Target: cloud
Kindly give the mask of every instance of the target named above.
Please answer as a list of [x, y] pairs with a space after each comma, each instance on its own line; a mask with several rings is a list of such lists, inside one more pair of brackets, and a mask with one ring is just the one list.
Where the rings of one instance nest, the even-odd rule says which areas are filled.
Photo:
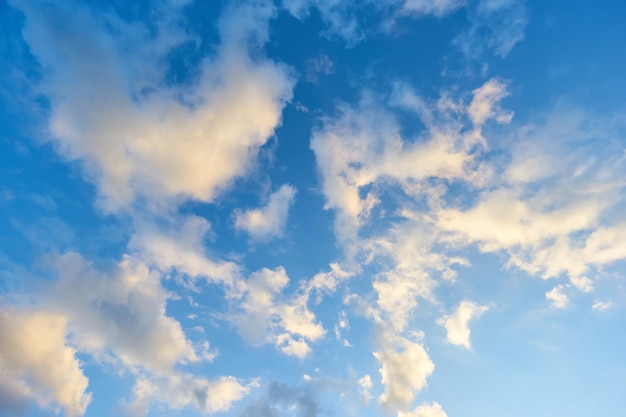
[[373, 383], [371, 378], [370, 375], [365, 375], [357, 381], [357, 382], [361, 389], [361, 392], [366, 401], [369, 401], [372, 397], [371, 392], [370, 392], [373, 387]]
[[464, 54], [470, 58], [479, 58], [486, 50], [503, 59], [511, 52], [515, 45], [523, 40], [525, 36], [525, 30], [528, 23], [528, 13], [525, 4], [525, 0], [480, 0], [468, 7], [468, 13], [469, 27], [454, 38], [453, 44]]
[[496, 78], [490, 80], [478, 88], [473, 91], [473, 97], [468, 107], [467, 112], [475, 127], [481, 127], [488, 119], [494, 119], [501, 123], [510, 123], [513, 116], [512, 112], [502, 110], [498, 103], [509, 94], [506, 83]]
[[551, 290], [545, 293], [545, 298], [551, 302], [551, 307], [557, 309], [561, 309], [566, 308], [569, 304], [569, 299], [567, 295], [563, 292], [564, 288], [563, 284], [555, 287]]
[[283, 410], [288, 409], [291, 415], [296, 415], [302, 417], [316, 417], [321, 414], [321, 409], [317, 393], [318, 386], [310, 383], [302, 386], [292, 386], [274, 381], [269, 384], [266, 397], [258, 400], [243, 411], [240, 417], [277, 417], [284, 414]]
[[367, 0], [363, 1], [347, 0], [316, 1], [310, 0], [282, 0], [282, 7], [293, 16], [302, 20], [308, 17], [313, 7], [317, 10], [324, 24], [324, 34], [329, 37], [342, 39], [350, 47], [354, 46], [372, 34], [386, 30], [393, 25], [396, 19], [407, 16], [418, 18], [428, 15], [442, 17], [465, 5], [465, 0], [385, 0], [377, 1]]
[[430, 403], [424, 403], [416, 408], [410, 412], [398, 412], [398, 417], [447, 417], [447, 415], [441, 406], [441, 405], [436, 402]]
[[128, 243], [128, 247], [134, 256], [165, 274], [174, 271], [184, 275], [193, 280], [203, 277], [208, 282], [220, 285], [225, 291], [228, 298], [236, 298], [241, 296], [243, 289], [243, 273], [240, 266], [236, 263], [212, 258], [206, 250], [204, 240], [211, 230], [210, 225], [205, 219], [194, 215], [185, 217], [179, 216], [171, 221], [164, 227], [157, 227], [154, 222], [137, 219], [136, 232]]
[[289, 283], [289, 279], [283, 267], [272, 270], [265, 268], [250, 275], [246, 283], [247, 291], [239, 305], [241, 311], [234, 319], [244, 337], [253, 343], [266, 342], [272, 343], [285, 354], [302, 358], [310, 352], [309, 342], [316, 341], [324, 335], [325, 331], [321, 325], [316, 322], [315, 315], [307, 308], [308, 298], [307, 293], [295, 294], [290, 297], [283, 297], [281, 293]]
[[[354, 240], [361, 225], [367, 222], [371, 212], [380, 202], [376, 185], [399, 185], [406, 191], [422, 189], [432, 177], [451, 180], [457, 178], [472, 178], [472, 174], [468, 172], [473, 158], [470, 154], [470, 148], [480, 140], [480, 125], [472, 132], [462, 132], [463, 126], [458, 119], [463, 116], [451, 106], [443, 106], [443, 101], [433, 104], [427, 103], [406, 86], [398, 86], [391, 99], [397, 106], [416, 114], [426, 125], [427, 131], [416, 137], [405, 138], [395, 117], [370, 94], [365, 93], [357, 108], [342, 104], [337, 107], [338, 116], [332, 119], [325, 119], [322, 127], [314, 132], [311, 141], [311, 148], [315, 154], [323, 192], [326, 199], [325, 208], [336, 210], [335, 232], [339, 241], [350, 242]], [[485, 102], [492, 103], [499, 96], [487, 95]], [[474, 94], [478, 94], [483, 90], [479, 89]]]
[[401, 7], [404, 12], [419, 15], [433, 15], [439, 17], [443, 16], [465, 5], [466, 0], [404, 0], [404, 1]]
[[[162, 59], [177, 45], [186, 40], [185, 35], [164, 26], [155, 38], [139, 24], [124, 26], [118, 19], [104, 22], [82, 6], [66, 3], [44, 4], [32, 2], [16, 2], [27, 17], [23, 36], [46, 72], [41, 88], [51, 103], [50, 133], [59, 152], [68, 159], [81, 161], [86, 175], [97, 185], [102, 208], [110, 212], [129, 206], [137, 199], [147, 200], [151, 205], [164, 206], [185, 198], [209, 202], [235, 178], [246, 174], [259, 150], [280, 123], [282, 109], [291, 98], [294, 80], [288, 68], [255, 54], [251, 57], [249, 39], [255, 39], [255, 46], [267, 39], [267, 22], [273, 15], [273, 8], [261, 2], [224, 14], [220, 25], [222, 40], [214, 57], [204, 59], [197, 69], [198, 77], [189, 84], [167, 84]], [[104, 29], [108, 24], [117, 29], [116, 35]], [[175, 7], [165, 15], [180, 13]]]
[[416, 393], [423, 389], [427, 384], [427, 378], [434, 372], [435, 367], [422, 344], [391, 334], [383, 334], [379, 336], [380, 349], [373, 354], [381, 365], [379, 370], [382, 382], [385, 386], [385, 390], [379, 397], [380, 404], [389, 411], [406, 410], [414, 400]]
[[52, 260], [52, 265], [59, 278], [45, 296], [44, 302], [69, 317], [69, 329], [72, 335], [72, 342], [82, 350], [102, 359], [109, 357], [132, 369], [138, 367], [153, 373], [169, 373], [177, 363], [195, 362], [199, 360], [191, 344], [186, 338], [179, 322], [165, 314], [167, 295], [160, 282], [160, 276], [139, 261], [126, 255], [111, 274], [103, 274], [95, 269], [77, 253], [67, 253]]
[[464, 300], [459, 305], [452, 315], [445, 316], [438, 321], [438, 323], [446, 328], [447, 332], [447, 341], [453, 345], [462, 346], [467, 349], [471, 349], [469, 324], [470, 320], [478, 317], [488, 310], [488, 307], [484, 306], [480, 306], [474, 302]]
[[[509, 158], [507, 162], [500, 160], [491, 161], [495, 174], [489, 182], [489, 187], [480, 192], [474, 203], [468, 208], [445, 207], [438, 211], [438, 227], [443, 231], [450, 232], [449, 241], [462, 246], [474, 243], [484, 252], [505, 252], [508, 256], [507, 266], [515, 267], [546, 279], [557, 278], [565, 273], [575, 287], [585, 292], [593, 290], [593, 270], [626, 257], [626, 242], [623, 238], [624, 222], [617, 213], [624, 204], [620, 193], [625, 185], [621, 177], [626, 161], [621, 144], [611, 138], [624, 134], [624, 127], [611, 116], [595, 117], [580, 108], [562, 107], [548, 112], [537, 121], [517, 127], [505, 143], [494, 142], [494, 149], [502, 149]], [[513, 141], [512, 150], [503, 149]]]
[[295, 188], [289, 185], [283, 185], [275, 192], [270, 195], [268, 203], [264, 207], [242, 211], [236, 211], [235, 216], [235, 229], [246, 231], [254, 240], [266, 242], [275, 237], [281, 236], [284, 232], [290, 206], [293, 204], [296, 192]]
[[241, 399], [248, 394], [250, 390], [258, 385], [255, 381], [243, 386], [235, 377], [222, 377], [210, 380], [202, 377], [196, 377], [186, 374], [181, 374], [162, 378], [151, 379], [141, 378], [137, 380], [133, 389], [134, 400], [126, 406], [127, 413], [132, 416], [143, 416], [152, 405], [165, 405], [172, 410], [181, 410], [191, 405], [202, 412], [209, 414], [228, 411], [232, 407], [233, 403]]
[[15, 416], [28, 409], [27, 400], [33, 399], [40, 407], [58, 410], [63, 409], [66, 417], [82, 416], [91, 401], [91, 393], [87, 392], [89, 379], [83, 374], [81, 366], [76, 356], [76, 350], [66, 342], [67, 326], [67, 317], [60, 314], [44, 310], [9, 310], [3, 309], [0, 313], [0, 366], [2, 370], [0, 377], [0, 410], [15, 412]]
[[597, 301], [592, 305], [592, 309], [598, 311], [603, 311], [608, 309], [612, 307], [613, 305], [613, 303], [609, 301]]
[[[226, 411], [232, 403], [247, 394], [254, 383], [245, 385], [230, 375], [209, 380], [182, 372], [181, 367], [190, 363], [213, 360], [215, 355], [210, 352], [208, 342], [203, 343], [197, 351], [187, 338], [179, 322], [166, 314], [167, 293], [161, 284], [161, 275], [130, 255], [125, 255], [120, 263], [108, 273], [99, 272], [76, 252], [51, 257], [48, 262], [58, 278], [38, 294], [39, 303], [47, 309], [52, 324], [41, 322], [53, 331], [61, 333], [57, 338], [64, 337], [79, 351], [90, 355], [100, 362], [111, 364], [122, 373], [129, 372], [135, 379], [134, 398], [127, 411], [133, 415], [142, 415], [155, 405], [163, 405], [175, 410], [193, 406], [207, 413]], [[67, 376], [57, 376], [55, 372], [50, 373], [61, 384], [75, 375], [66, 370]], [[66, 348], [65, 362], [52, 355], [61, 367], [68, 362], [69, 354], [74, 352], [74, 348]], [[88, 401], [88, 396], [86, 402], [74, 414], [83, 415]], [[28, 379], [26, 386], [31, 390], [34, 383]], [[58, 402], [65, 406], [67, 401], [61, 396]], [[37, 358], [28, 361], [37, 364]], [[51, 334], [52, 346], [56, 345]]]

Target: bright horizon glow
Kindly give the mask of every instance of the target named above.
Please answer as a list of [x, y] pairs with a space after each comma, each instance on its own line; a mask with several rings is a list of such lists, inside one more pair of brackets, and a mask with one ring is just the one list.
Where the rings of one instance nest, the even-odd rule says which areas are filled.
[[626, 336], [622, 330], [626, 314], [626, 77], [624, 3], [610, 0], [598, 3], [521, 0], [239, 0], [235, 1], [157, 0], [126, 2], [59, 0], [9, 0], [0, 7], [0, 134], [0, 199], [4, 210], [0, 225], [0, 417], [198, 416], [271, 417], [371, 416], [420, 417], [622, 416], [626, 406]]

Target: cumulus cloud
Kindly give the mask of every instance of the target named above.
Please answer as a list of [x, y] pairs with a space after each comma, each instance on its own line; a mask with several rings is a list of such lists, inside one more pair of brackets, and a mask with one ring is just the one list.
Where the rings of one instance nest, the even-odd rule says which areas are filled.
[[559, 285], [547, 292], [545, 294], [546, 299], [550, 301], [553, 308], [558, 309], [562, 309], [568, 306], [570, 301], [569, 298], [563, 291], [565, 287], [563, 285]]
[[389, 411], [406, 410], [410, 405], [419, 391], [426, 387], [428, 378], [436, 368], [422, 344], [393, 334], [382, 334], [380, 338], [381, 348], [373, 354], [381, 365], [379, 370], [382, 382], [385, 386], [385, 390], [379, 397], [380, 404]]
[[[620, 193], [624, 186], [621, 176], [626, 162], [621, 144], [611, 138], [624, 134], [624, 127], [610, 117], [597, 119], [581, 109], [557, 108], [535, 122], [519, 127], [509, 140], [515, 140], [507, 163], [496, 169], [502, 174], [492, 176], [489, 189], [482, 191], [473, 205], [468, 208], [445, 207], [438, 212], [438, 225], [441, 230], [452, 232], [451, 240], [464, 245], [476, 243], [483, 252], [505, 252], [508, 256], [507, 266], [516, 267], [545, 279], [554, 278], [566, 274], [575, 287], [585, 292], [593, 290], [593, 270], [626, 257], [626, 245], [621, 233], [624, 228], [623, 218], [616, 214], [624, 204]], [[492, 166], [497, 167], [502, 161], [494, 161]], [[496, 147], [507, 146], [495, 142]]]
[[370, 375], [365, 375], [357, 381], [358, 384], [361, 389], [361, 392], [366, 401], [369, 401], [372, 397], [371, 392], [370, 392], [373, 387], [373, 383], [371, 378]]
[[603, 311], [608, 309], [612, 307], [613, 306], [612, 302], [608, 301], [597, 301], [592, 305], [592, 309], [598, 311]]
[[152, 405], [164, 405], [173, 410], [181, 410], [191, 405], [202, 412], [209, 414], [228, 411], [232, 407], [233, 403], [241, 399], [248, 394], [250, 390], [258, 385], [256, 381], [243, 385], [233, 377], [222, 377], [210, 380], [202, 377], [196, 377], [186, 374], [182, 374], [152, 379], [140, 378], [136, 381], [133, 391], [134, 398], [132, 402], [125, 407], [130, 416], [143, 416]]
[[128, 247], [134, 255], [148, 265], [157, 269], [164, 274], [175, 271], [186, 276], [191, 279], [204, 278], [208, 282], [220, 285], [226, 292], [227, 298], [237, 298], [243, 293], [243, 274], [239, 265], [233, 262], [215, 259], [206, 251], [204, 240], [210, 232], [210, 224], [203, 218], [197, 216], [179, 217], [164, 227], [157, 227], [154, 223], [137, 220], [136, 232], [129, 242]]
[[[463, 131], [462, 116], [451, 106], [444, 106], [442, 101], [435, 103], [427, 103], [406, 86], [398, 86], [391, 99], [399, 106], [415, 113], [427, 126], [427, 131], [417, 137], [403, 137], [399, 124], [394, 116], [369, 94], [365, 94], [358, 107], [338, 106], [338, 117], [325, 120], [323, 127], [312, 133], [311, 148], [315, 154], [326, 203], [324, 208], [336, 210], [335, 232], [339, 240], [347, 242], [354, 240], [360, 226], [367, 221], [373, 208], [380, 202], [375, 185], [390, 184], [400, 185], [406, 191], [422, 189], [432, 177], [451, 180], [457, 178], [472, 178], [469, 168], [473, 158], [469, 150], [480, 141], [480, 128], [490, 115], [494, 117], [500, 113], [491, 110], [497, 98], [505, 95], [483, 93], [483, 89], [475, 90], [475, 98], [482, 94], [481, 105], [475, 105], [471, 112], [477, 115], [481, 112], [479, 123], [474, 131]], [[494, 88], [500, 84], [492, 80]]]
[[[85, 173], [98, 187], [102, 207], [110, 212], [128, 206], [139, 197], [156, 205], [165, 205], [183, 198], [210, 201], [236, 177], [246, 174], [255, 156], [280, 123], [282, 108], [291, 98], [294, 81], [289, 68], [257, 55], [250, 57], [250, 38], [262, 43], [266, 38], [268, 20], [273, 16], [273, 7], [261, 2], [226, 13], [220, 26], [222, 41], [214, 56], [203, 61], [197, 70], [199, 75], [191, 85], [167, 84], [164, 79], [165, 68], [160, 64], [171, 48], [186, 39], [180, 34], [162, 26], [159, 37], [153, 38], [139, 24], [120, 28], [115, 36], [103, 28], [107, 25], [122, 25], [117, 21], [103, 22], [82, 6], [65, 3], [46, 4], [16, 1], [27, 17], [23, 36], [46, 72], [41, 89], [51, 102], [50, 133], [60, 153], [69, 159], [82, 161]], [[146, 68], [162, 70], [148, 74]]]
[[213, 360], [214, 354], [208, 351], [209, 345], [205, 342], [197, 351], [187, 338], [179, 322], [165, 313], [168, 295], [162, 286], [160, 274], [128, 254], [111, 273], [100, 272], [78, 254], [67, 253], [54, 258], [50, 261], [59, 278], [41, 297], [43, 304], [52, 311], [67, 318], [69, 341], [80, 350], [123, 371], [127, 371], [136, 377], [133, 403], [128, 406], [132, 415], [143, 415], [154, 405], [164, 405], [172, 409], [181, 409], [187, 406], [192, 406], [209, 413], [227, 410], [232, 402], [242, 398], [249, 390], [251, 385], [243, 385], [233, 377], [223, 377], [210, 380], [179, 372], [179, 366], [190, 363]]
[[471, 350], [469, 321], [478, 317], [488, 310], [488, 307], [484, 306], [480, 306], [474, 302], [464, 300], [459, 305], [452, 315], [445, 316], [438, 321], [438, 323], [446, 328], [447, 332], [447, 341], [453, 345], [462, 346]]
[[277, 417], [283, 414], [285, 409], [288, 409], [290, 414], [301, 417], [315, 417], [321, 414], [321, 409], [317, 395], [317, 386], [310, 383], [302, 386], [292, 386], [274, 381], [269, 384], [266, 398], [259, 399], [253, 404], [247, 407], [241, 415], [241, 417]]
[[306, 356], [310, 351], [309, 342], [316, 341], [324, 335], [325, 329], [316, 321], [315, 316], [308, 308], [308, 295], [304, 293], [296, 293], [289, 297], [284, 297], [281, 292], [289, 284], [289, 279], [283, 267], [272, 270], [265, 268], [250, 275], [246, 283], [247, 291], [242, 300], [239, 307], [241, 311], [235, 319], [243, 336], [253, 343], [268, 342], [272, 343], [285, 354], [300, 357]]
[[290, 206], [293, 204], [296, 192], [296, 189], [290, 185], [283, 185], [275, 192], [270, 195], [268, 204], [260, 208], [235, 212], [235, 228], [247, 232], [253, 240], [260, 241], [268, 241], [275, 237], [281, 236], [284, 232]]
[[72, 342], [82, 350], [103, 359], [113, 356], [112, 360], [120, 362], [131, 369], [137, 367], [156, 373], [169, 373], [177, 363], [193, 362], [200, 360], [186, 337], [179, 322], [165, 314], [167, 295], [160, 282], [160, 276], [137, 260], [126, 256], [110, 275], [99, 272], [77, 253], [67, 253], [51, 261], [59, 279], [47, 293], [45, 302], [55, 309], [69, 317], [69, 329], [72, 335]]
[[425, 403], [417, 407], [413, 410], [409, 412], [398, 412], [398, 417], [447, 417], [447, 415], [441, 406], [441, 405], [436, 402], [430, 403]]
[[89, 379], [84, 375], [80, 364], [76, 356], [76, 350], [67, 344], [67, 317], [61, 314], [43, 310], [27, 310], [19, 311], [2, 309], [0, 313], [0, 366], [2, 370], [0, 377], [0, 411], [7, 411], [15, 415], [27, 410], [27, 402], [33, 400], [41, 407], [57, 410], [63, 410], [66, 416], [71, 417], [82, 416], [91, 400], [91, 393], [87, 392]]

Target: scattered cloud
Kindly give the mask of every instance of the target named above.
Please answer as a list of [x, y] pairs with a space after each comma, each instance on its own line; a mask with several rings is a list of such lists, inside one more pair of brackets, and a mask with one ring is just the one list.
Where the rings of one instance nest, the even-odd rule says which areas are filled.
[[380, 339], [380, 349], [373, 354], [381, 365], [380, 369], [381, 381], [385, 386], [385, 391], [379, 396], [379, 403], [386, 409], [390, 411], [405, 410], [410, 406], [418, 392], [427, 386], [427, 378], [434, 372], [435, 367], [423, 345], [417, 342], [391, 334], [381, 334]]
[[446, 328], [447, 332], [447, 341], [453, 345], [462, 346], [467, 349], [471, 349], [469, 324], [470, 320], [478, 317], [488, 310], [488, 307], [484, 306], [480, 306], [474, 302], [463, 300], [451, 315], [445, 316], [438, 321], [438, 323]]
[[469, 4], [468, 12], [469, 27], [454, 38], [453, 43], [466, 57], [477, 59], [486, 51], [502, 58], [506, 57], [513, 49], [515, 45], [524, 39], [526, 27], [529, 19], [525, 0], [480, 0]]
[[570, 301], [569, 298], [563, 291], [565, 287], [563, 285], [559, 285], [547, 292], [545, 294], [546, 299], [550, 301], [553, 308], [558, 309], [562, 309], [568, 306]]
[[164, 405], [173, 410], [181, 410], [191, 405], [202, 412], [209, 414], [228, 411], [234, 402], [238, 401], [248, 394], [250, 390], [258, 385], [256, 381], [243, 385], [233, 377], [223, 377], [211, 380], [195, 377], [185, 374], [181, 374], [160, 378], [138, 378], [133, 389], [134, 400], [124, 408], [130, 416], [144, 416], [149, 408], [155, 405]]
[[441, 406], [441, 405], [436, 402], [430, 403], [425, 403], [417, 407], [411, 412], [398, 412], [398, 417], [447, 417], [447, 415]]
[[255, 241], [267, 242], [273, 238], [281, 236], [284, 232], [287, 220], [289, 208], [293, 204], [296, 193], [295, 188], [289, 185], [283, 185], [275, 192], [270, 195], [267, 205], [260, 208], [235, 212], [235, 229], [247, 232], [251, 237]]
[[361, 389], [361, 392], [365, 400], [368, 401], [372, 398], [371, 392], [370, 392], [373, 387], [373, 383], [371, 378], [370, 375], [365, 375], [357, 381], [357, 382]]
[[289, 284], [289, 279], [284, 268], [280, 267], [273, 270], [265, 268], [250, 275], [246, 283], [247, 290], [240, 304], [241, 312], [236, 316], [235, 320], [243, 336], [252, 343], [267, 342], [272, 343], [285, 354], [302, 358], [310, 352], [309, 342], [315, 341], [321, 338], [325, 332], [324, 328], [316, 321], [315, 316], [308, 308], [308, 295], [296, 293], [290, 297], [284, 297], [280, 292]]
[[81, 365], [76, 357], [76, 350], [69, 345], [66, 339], [68, 319], [65, 315], [43, 310], [27, 310], [1, 309], [0, 314], [0, 366], [2, 370], [0, 377], [0, 411], [8, 411], [17, 415], [22, 411], [28, 411], [27, 401], [33, 400], [41, 407], [58, 411], [62, 409], [67, 417], [82, 416], [91, 401], [92, 394], [87, 391], [89, 380], [84, 374]]
[[[246, 174], [259, 150], [280, 123], [282, 109], [291, 98], [294, 79], [289, 67], [258, 56], [250, 57], [248, 41], [251, 37], [263, 43], [273, 10], [261, 2], [224, 14], [220, 26], [222, 41], [214, 57], [204, 60], [198, 68], [199, 78], [191, 85], [165, 85], [162, 59], [175, 46], [186, 39], [184, 34], [163, 27], [156, 38], [150, 37], [140, 25], [119, 27], [115, 37], [103, 28], [107, 25], [123, 25], [116, 21], [102, 21], [82, 6], [59, 3], [43, 5], [38, 3], [17, 2], [26, 16], [24, 35], [32, 51], [47, 72], [40, 90], [51, 102], [50, 134], [60, 153], [69, 159], [83, 161], [85, 174], [98, 186], [101, 207], [109, 212], [128, 207], [138, 198], [158, 207], [170, 205], [181, 199], [192, 199], [209, 202], [235, 178]], [[172, 7], [171, 14], [176, 15], [177, 9]]]
[[592, 309], [598, 311], [603, 311], [609, 309], [613, 306], [613, 303], [609, 301], [597, 301], [592, 305]]

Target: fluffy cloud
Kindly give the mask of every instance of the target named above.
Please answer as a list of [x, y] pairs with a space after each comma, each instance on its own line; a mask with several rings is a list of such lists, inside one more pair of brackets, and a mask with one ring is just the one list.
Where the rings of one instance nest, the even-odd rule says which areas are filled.
[[382, 382], [385, 386], [385, 391], [379, 396], [379, 401], [384, 408], [391, 411], [406, 410], [412, 403], [417, 392], [427, 386], [426, 379], [434, 372], [435, 367], [422, 344], [391, 334], [382, 334], [381, 339], [381, 349], [373, 353], [381, 365], [380, 370]]
[[275, 237], [281, 236], [284, 232], [290, 206], [293, 204], [296, 192], [295, 188], [289, 185], [283, 185], [275, 192], [270, 195], [268, 203], [264, 207], [243, 211], [237, 211], [235, 214], [235, 229], [246, 231], [254, 240], [261, 241], [268, 241]]
[[39, 406], [58, 410], [63, 409], [66, 416], [71, 417], [83, 415], [91, 400], [91, 394], [86, 392], [88, 385], [88, 378], [83, 374], [79, 361], [75, 356], [76, 352], [66, 341], [67, 329], [67, 317], [57, 313], [41, 310], [27, 310], [23, 311], [3, 310], [0, 314], [0, 367], [2, 371], [0, 378], [0, 411], [10, 411], [14, 416], [28, 407], [23, 402], [33, 398]]
[[212, 259], [205, 249], [204, 240], [210, 232], [210, 225], [204, 218], [194, 216], [172, 220], [166, 227], [156, 227], [152, 222], [144, 222], [137, 220], [137, 230], [129, 242], [128, 246], [132, 253], [148, 265], [157, 269], [163, 273], [175, 271], [192, 279], [203, 278], [209, 282], [220, 285], [226, 292], [227, 298], [236, 298], [241, 296], [243, 289], [242, 274], [239, 265], [228, 261]]
[[208, 414], [228, 411], [233, 403], [241, 399], [249, 393], [250, 389], [258, 386], [255, 381], [247, 385], [243, 385], [233, 377], [223, 377], [211, 380], [204, 378], [197, 378], [187, 374], [154, 379], [139, 378], [133, 389], [134, 401], [127, 406], [127, 410], [131, 416], [144, 416], [148, 409], [155, 404], [164, 405], [173, 410], [181, 410], [191, 405], [202, 412]]
[[290, 281], [283, 267], [273, 270], [263, 269], [252, 274], [246, 282], [247, 291], [240, 305], [242, 311], [235, 319], [244, 337], [253, 342], [267, 341], [272, 343], [285, 354], [300, 357], [306, 356], [310, 350], [309, 341], [315, 341], [322, 337], [325, 332], [322, 326], [316, 322], [314, 314], [309, 310], [307, 305], [309, 296], [305, 293], [295, 294], [290, 297], [285, 297], [280, 294]]
[[366, 401], [369, 401], [372, 397], [370, 391], [373, 387], [373, 383], [371, 378], [370, 375], [365, 375], [357, 381], [358, 384], [361, 389], [361, 392]]
[[[102, 22], [81, 6], [61, 3], [43, 5], [35, 2], [16, 2], [26, 14], [25, 39], [45, 70], [42, 92], [49, 98], [52, 110], [49, 128], [59, 151], [69, 159], [82, 161], [87, 175], [97, 184], [103, 209], [113, 211], [129, 205], [138, 197], [160, 206], [185, 197], [209, 202], [236, 177], [246, 173], [259, 149], [273, 133], [280, 121], [282, 108], [291, 98], [294, 81], [288, 68], [259, 56], [251, 59], [249, 52], [251, 37], [257, 44], [265, 40], [268, 20], [273, 16], [273, 8], [263, 3], [231, 11], [222, 18], [221, 30], [222, 40], [215, 56], [202, 62], [198, 69], [198, 78], [190, 85], [164, 83], [165, 68], [160, 63], [174, 46], [185, 40], [183, 35], [163, 26], [157, 38], [149, 36], [141, 25], [124, 26], [117, 20]], [[118, 28], [123, 37], [114, 36], [103, 28], [108, 25]], [[165, 14], [177, 15], [176, 7]]]
[[[465, 176], [472, 157], [469, 152], [480, 136], [479, 125], [475, 131], [461, 132], [463, 125], [456, 121], [450, 121], [450, 117], [461, 117], [453, 108], [445, 106], [443, 101], [433, 105], [427, 104], [407, 87], [399, 86], [392, 98], [398, 105], [414, 113], [424, 121], [428, 130], [424, 135], [414, 138], [403, 138], [399, 124], [392, 115], [375, 102], [374, 97], [365, 94], [358, 108], [353, 108], [343, 105], [338, 108], [339, 116], [331, 120], [326, 120], [322, 128], [313, 133], [311, 147], [315, 154], [326, 202], [325, 209], [336, 209], [336, 221], [335, 228], [338, 239], [347, 242], [355, 239], [358, 229], [369, 217], [371, 211], [380, 202], [375, 185], [398, 184], [408, 191], [421, 188], [417, 184], [426, 185], [430, 178], [453, 179]], [[473, 113], [484, 112], [484, 118], [497, 114], [484, 104]], [[500, 96], [486, 95], [492, 99]], [[482, 99], [487, 103], [494, 103], [486, 99]]]
[[558, 309], [562, 309], [568, 306], [569, 302], [569, 298], [563, 291], [565, 287], [562, 285], [560, 285], [555, 287], [551, 290], [545, 293], [546, 299], [550, 301], [552, 307]]
[[441, 406], [441, 405], [436, 402], [430, 403], [425, 403], [417, 407], [411, 412], [398, 412], [398, 417], [447, 417], [447, 415]]
[[447, 329], [447, 339], [449, 343], [471, 349], [469, 324], [470, 320], [478, 317], [488, 310], [488, 307], [484, 306], [480, 306], [473, 302], [464, 300], [459, 305], [455, 311], [450, 315], [444, 317], [437, 322]]
[[46, 295], [48, 304], [69, 317], [69, 327], [73, 342], [82, 350], [104, 359], [112, 355], [113, 359], [132, 369], [138, 367], [154, 373], [170, 373], [176, 363], [194, 362], [199, 360], [191, 344], [186, 338], [179, 322], [165, 315], [166, 293], [160, 282], [160, 276], [135, 259], [126, 256], [113, 273], [109, 275], [101, 273], [76, 253], [68, 253], [53, 260], [53, 266], [60, 278]]
[[[597, 119], [579, 109], [563, 108], [554, 110], [536, 122], [520, 127], [510, 139], [515, 140], [508, 163], [498, 166], [502, 161], [494, 161], [493, 165], [502, 174], [493, 176], [489, 188], [480, 193], [475, 203], [468, 208], [445, 207], [438, 212], [438, 226], [442, 231], [452, 232], [451, 241], [464, 245], [476, 243], [483, 252], [504, 251], [509, 257], [507, 265], [517, 267], [529, 273], [547, 279], [567, 274], [572, 284], [582, 291], [589, 292], [593, 288], [591, 275], [592, 270], [626, 257], [626, 244], [623, 238], [624, 222], [618, 213], [624, 202], [619, 192], [624, 188], [621, 177], [626, 161], [623, 146], [609, 138], [624, 134], [623, 126], [612, 118]], [[508, 145], [495, 142], [496, 147]]]

